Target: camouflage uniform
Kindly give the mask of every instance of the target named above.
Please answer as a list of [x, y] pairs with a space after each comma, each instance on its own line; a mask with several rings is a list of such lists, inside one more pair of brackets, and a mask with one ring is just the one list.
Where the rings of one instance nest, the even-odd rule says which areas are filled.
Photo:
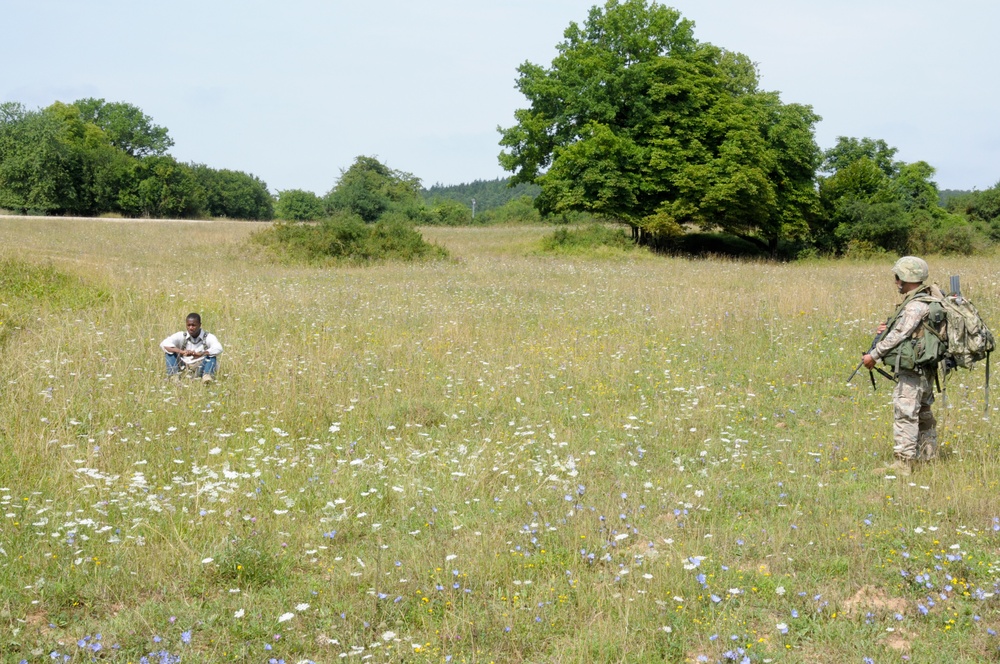
[[[933, 385], [927, 373], [900, 369], [897, 373], [898, 382], [893, 393], [894, 417], [894, 455], [903, 461], [929, 460], [937, 456], [936, 420], [930, 407], [934, 402]], [[878, 343], [870, 354], [873, 359], [878, 360], [886, 356], [892, 349], [911, 337], [928, 313], [930, 307], [924, 302], [912, 300], [905, 307], [893, 326]]]

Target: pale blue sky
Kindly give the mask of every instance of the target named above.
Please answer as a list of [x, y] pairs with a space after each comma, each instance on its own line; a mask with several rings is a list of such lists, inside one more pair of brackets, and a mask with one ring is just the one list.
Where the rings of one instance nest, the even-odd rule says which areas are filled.
[[[514, 110], [526, 104], [514, 87], [517, 66], [526, 60], [548, 66], [569, 21], [582, 22], [595, 0], [395, 0], [177, 1], [165, 2], [50, 0], [2, 1], [4, 56], [0, 71], [0, 101], [19, 101], [32, 108], [89, 96], [133, 103], [169, 130], [176, 143], [171, 152], [177, 159], [255, 173], [273, 190], [302, 188], [325, 194], [356, 155], [365, 154], [420, 177], [426, 186], [500, 177], [496, 126], [512, 124]], [[1000, 60], [1000, 4], [991, 0], [956, 0], [947, 4], [925, 0], [679, 0], [666, 3], [696, 22], [695, 37], [747, 55], [758, 64], [764, 89], [781, 91], [783, 101], [810, 104], [823, 118], [816, 131], [820, 147], [829, 148], [839, 135], [885, 139], [905, 161], [925, 160], [935, 167], [941, 188], [988, 188], [1000, 180], [1000, 92], [994, 69]]]

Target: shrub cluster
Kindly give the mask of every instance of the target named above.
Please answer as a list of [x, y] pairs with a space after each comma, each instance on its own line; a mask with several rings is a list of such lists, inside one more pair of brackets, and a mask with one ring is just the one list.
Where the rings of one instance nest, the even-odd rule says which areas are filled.
[[387, 216], [374, 223], [368, 224], [355, 214], [342, 213], [314, 224], [292, 223], [279, 222], [268, 228], [257, 232], [252, 237], [254, 241], [268, 248], [283, 259], [313, 263], [329, 261], [346, 262], [372, 262], [394, 260], [412, 261], [447, 257], [447, 251], [439, 246], [426, 242], [407, 219], [397, 216]]
[[581, 227], [571, 228], [559, 228], [541, 240], [541, 247], [544, 252], [571, 254], [592, 253], [596, 251], [628, 251], [636, 248], [635, 242], [627, 235], [623, 229], [611, 227], [598, 223], [591, 223]]

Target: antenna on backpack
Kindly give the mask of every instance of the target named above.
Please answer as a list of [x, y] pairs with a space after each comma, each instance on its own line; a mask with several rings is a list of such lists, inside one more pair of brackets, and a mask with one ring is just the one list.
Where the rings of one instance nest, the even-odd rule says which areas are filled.
[[961, 291], [960, 280], [960, 275], [952, 275], [950, 278], [950, 291], [949, 295], [956, 299], [960, 301], [962, 297]]

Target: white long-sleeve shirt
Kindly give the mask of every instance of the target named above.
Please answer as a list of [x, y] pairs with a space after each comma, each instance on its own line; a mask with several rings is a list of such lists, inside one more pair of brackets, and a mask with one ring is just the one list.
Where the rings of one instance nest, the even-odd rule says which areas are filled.
[[[214, 335], [202, 329], [198, 337], [192, 337], [185, 331], [178, 332], [168, 337], [161, 342], [160, 346], [166, 353], [168, 346], [182, 350], [191, 350], [201, 352], [207, 351], [210, 356], [214, 357], [223, 353], [222, 345]], [[181, 358], [185, 363], [190, 364], [202, 361], [203, 357], [194, 357], [182, 356]]]

